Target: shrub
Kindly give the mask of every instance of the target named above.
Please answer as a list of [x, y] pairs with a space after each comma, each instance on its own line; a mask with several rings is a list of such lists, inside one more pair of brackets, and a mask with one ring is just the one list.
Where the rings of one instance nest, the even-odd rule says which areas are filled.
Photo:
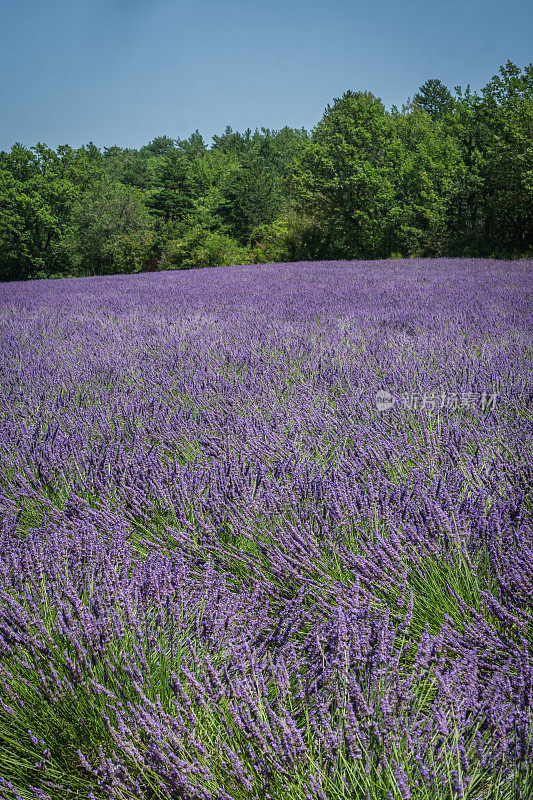
[[200, 228], [194, 228], [189, 231], [180, 240], [170, 240], [166, 245], [160, 263], [161, 269], [184, 269], [230, 265], [249, 263], [251, 259], [251, 254], [248, 248], [240, 246], [236, 241], [226, 234], [210, 231]]

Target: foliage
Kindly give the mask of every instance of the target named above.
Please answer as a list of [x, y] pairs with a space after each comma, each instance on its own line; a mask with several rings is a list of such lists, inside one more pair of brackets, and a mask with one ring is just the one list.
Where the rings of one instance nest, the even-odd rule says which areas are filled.
[[65, 241], [65, 248], [78, 274], [88, 275], [138, 271], [142, 268], [150, 239], [150, 218], [139, 191], [104, 178], [80, 198], [72, 209], [71, 229]]
[[438, 79], [433, 78], [426, 81], [415, 95], [414, 100], [422, 109], [428, 113], [433, 120], [441, 119], [453, 110], [454, 103], [454, 99], [448, 88]]
[[398, 252], [408, 256], [435, 255], [446, 251], [447, 242], [446, 215], [457, 180], [461, 175], [462, 165], [458, 147], [453, 137], [440, 125], [434, 123], [429, 115], [415, 106], [406, 113], [393, 115], [394, 135], [391, 158], [393, 173], [392, 181], [394, 198], [386, 219], [383, 223], [386, 253]]
[[[348, 91], [332, 102], [312, 132], [291, 128], [236, 131], [229, 127], [208, 146], [198, 131], [181, 140], [162, 135], [139, 149], [107, 147], [101, 152], [93, 145], [75, 150], [65, 145], [53, 150], [41, 144], [29, 149], [19, 144], [0, 154], [0, 280], [147, 269], [190, 267], [216, 263], [239, 263], [246, 258], [259, 262], [332, 258], [377, 258], [454, 255], [524, 257], [533, 252], [533, 65], [521, 69], [509, 60], [479, 93], [456, 86], [453, 94], [438, 78], [428, 79], [403, 108], [387, 110], [370, 92]], [[114, 224], [110, 218], [121, 210], [117, 197], [128, 197], [131, 211]], [[95, 225], [82, 212], [95, 204]], [[86, 246], [81, 232], [85, 224], [89, 236]], [[97, 186], [108, 186], [99, 200]]]
[[384, 220], [389, 213], [393, 200], [392, 169], [392, 129], [383, 104], [370, 93], [354, 93], [349, 91], [327, 108], [323, 118], [314, 130], [311, 140], [304, 149], [299, 180], [299, 200], [303, 208], [319, 217], [329, 234], [332, 245], [332, 255], [356, 258], [383, 255]]
[[16, 143], [10, 153], [0, 153], [0, 279], [5, 280], [31, 277], [41, 270], [56, 272], [70, 269], [60, 245], [69, 231], [73, 206], [90, 187], [100, 174], [98, 150], [91, 145], [76, 151], [67, 146], [61, 146], [55, 151], [41, 144], [29, 149]]
[[533, 216], [531, 212], [533, 201], [533, 65], [529, 65], [523, 72], [509, 61], [483, 90], [480, 96], [459, 89], [454, 114], [445, 122], [460, 149], [463, 166], [461, 179], [456, 183], [449, 209], [449, 226], [451, 247], [456, 252], [470, 252], [474, 254], [510, 254], [516, 256], [529, 253], [533, 248]]
[[246, 244], [253, 229], [259, 225], [273, 221], [281, 205], [281, 194], [276, 184], [274, 175], [265, 168], [265, 164], [258, 160], [249, 158], [244, 158], [239, 167], [231, 172], [221, 188], [221, 200], [216, 211], [229, 233], [242, 244]]
[[251, 254], [246, 248], [241, 246], [229, 236], [219, 232], [213, 232], [200, 228], [193, 228], [186, 231], [181, 239], [167, 241], [159, 266], [164, 269], [184, 269], [248, 263]]
[[192, 191], [188, 176], [187, 164], [181, 155], [175, 151], [168, 155], [163, 156], [154, 167], [152, 181], [154, 187], [149, 196], [147, 204], [154, 214], [162, 217], [165, 222], [180, 222], [187, 218], [193, 206]]

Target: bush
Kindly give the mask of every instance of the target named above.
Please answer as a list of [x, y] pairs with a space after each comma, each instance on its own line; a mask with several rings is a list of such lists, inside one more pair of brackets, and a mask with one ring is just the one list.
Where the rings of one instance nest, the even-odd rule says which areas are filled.
[[259, 226], [254, 230], [251, 238], [252, 242], [252, 255], [254, 263], [275, 263], [280, 262], [314, 260], [318, 258], [332, 258], [336, 257], [329, 234], [324, 230], [319, 221], [312, 217], [291, 212], [282, 218], [270, 224]]
[[251, 236], [252, 246], [252, 259], [254, 263], [276, 263], [290, 260], [289, 247], [289, 227], [286, 219], [281, 219], [272, 223], [261, 225], [255, 228]]
[[249, 249], [240, 245], [228, 235], [199, 228], [194, 228], [183, 235], [182, 239], [168, 241], [166, 245], [159, 265], [161, 269], [186, 269], [202, 267], [225, 266], [248, 263], [251, 261], [251, 254]]

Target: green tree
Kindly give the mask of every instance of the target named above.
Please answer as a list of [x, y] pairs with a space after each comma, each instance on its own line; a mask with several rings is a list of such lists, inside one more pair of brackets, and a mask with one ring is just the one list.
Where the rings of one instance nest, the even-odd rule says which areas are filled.
[[492, 255], [516, 255], [530, 253], [533, 248], [532, 209], [533, 205], [533, 65], [522, 70], [511, 62], [507, 62], [478, 95], [467, 89], [464, 93], [458, 86], [454, 112], [444, 123], [459, 148], [464, 166], [449, 205], [448, 222], [449, 249], [453, 254]]
[[383, 255], [386, 239], [384, 235], [386, 220], [394, 198], [392, 177], [393, 133], [390, 118], [380, 100], [369, 93], [348, 91], [327, 108], [323, 117], [314, 130], [311, 139], [305, 148], [294, 181], [301, 212], [315, 217], [320, 230], [327, 231], [330, 257], [377, 257]]
[[141, 153], [147, 156], [157, 156], [172, 157], [177, 148], [177, 141], [165, 135], [154, 138], [148, 145], [141, 148]]
[[445, 252], [447, 244], [447, 212], [457, 179], [461, 175], [462, 163], [460, 152], [455, 142], [439, 122], [435, 120], [416, 103], [404, 108], [402, 113], [394, 112], [391, 119], [394, 131], [393, 144], [391, 148], [392, 183], [394, 188], [394, 201], [384, 223], [388, 240], [387, 252], [409, 256], [436, 255]]
[[236, 263], [246, 257], [256, 261], [430, 255], [520, 256], [533, 253], [533, 65], [522, 70], [509, 60], [479, 93], [456, 87], [454, 96], [438, 78], [428, 79], [404, 108], [387, 112], [380, 100], [367, 92], [347, 92], [328, 106], [312, 133], [292, 128], [234, 131], [230, 126], [208, 146], [198, 131], [180, 140], [161, 135], [139, 149], [108, 147], [102, 153], [92, 144], [75, 150], [66, 145], [53, 150], [40, 143], [30, 149], [17, 144], [8, 152], [0, 152], [0, 279], [151, 269], [163, 266]]
[[225, 225], [228, 232], [242, 244], [246, 244], [254, 228], [259, 225], [273, 221], [280, 209], [282, 200], [280, 184], [273, 170], [268, 168], [262, 160], [252, 155], [243, 158], [239, 166], [230, 173], [221, 188], [221, 200], [215, 212]]
[[482, 90], [482, 100], [478, 109], [480, 123], [485, 129], [484, 141], [486, 154], [482, 176], [485, 200], [484, 238], [491, 252], [497, 255], [516, 255], [533, 251], [533, 63], [522, 71], [509, 60]]
[[16, 143], [9, 153], [0, 152], [0, 279], [6, 280], [69, 273], [70, 265], [61, 243], [70, 226], [72, 206], [102, 172], [100, 152], [92, 145], [75, 150], [67, 146], [61, 146], [55, 151], [40, 143], [30, 149]]
[[154, 170], [153, 187], [147, 204], [154, 214], [162, 219], [167, 223], [183, 221], [190, 213], [193, 207], [192, 187], [190, 182], [187, 163], [179, 152], [172, 152], [171, 156], [167, 155], [157, 162]]
[[119, 181], [123, 184], [136, 187], [140, 189], [147, 190], [151, 184], [151, 175], [149, 165], [150, 158], [154, 158], [151, 154], [143, 150], [138, 150], [113, 146], [114, 147], [104, 148], [103, 155], [103, 164], [106, 174], [113, 180]]
[[453, 110], [454, 103], [454, 99], [448, 88], [439, 79], [433, 78], [427, 80], [419, 89], [413, 100], [435, 120], [442, 118]]
[[83, 195], [75, 204], [72, 211], [72, 226], [64, 246], [72, 261], [78, 274], [91, 275], [139, 271], [150, 253], [151, 237], [151, 220], [140, 191], [103, 178]]

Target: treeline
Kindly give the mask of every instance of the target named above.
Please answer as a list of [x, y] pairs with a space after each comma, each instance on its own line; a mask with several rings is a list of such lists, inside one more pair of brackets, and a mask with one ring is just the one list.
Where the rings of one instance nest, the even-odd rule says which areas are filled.
[[456, 87], [453, 93], [438, 79], [427, 80], [407, 105], [387, 111], [379, 99], [367, 92], [347, 92], [328, 106], [313, 132], [288, 128], [239, 133], [229, 127], [208, 146], [197, 131], [184, 141], [161, 136], [139, 149], [59, 146], [55, 151], [42, 144], [29, 148], [16, 143], [10, 152], [0, 152], [0, 280], [112, 273], [293, 260], [408, 257], [444, 255], [518, 257], [533, 254], [533, 64], [523, 70], [508, 61], [479, 93]]

